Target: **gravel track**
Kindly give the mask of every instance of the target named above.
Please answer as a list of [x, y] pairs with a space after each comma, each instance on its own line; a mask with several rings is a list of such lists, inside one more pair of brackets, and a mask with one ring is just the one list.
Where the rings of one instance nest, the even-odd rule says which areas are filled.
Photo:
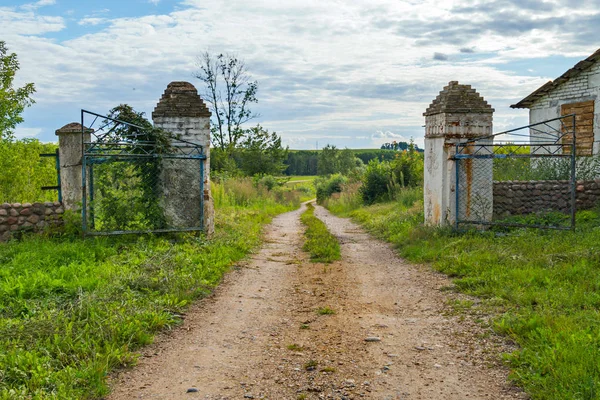
[[[373, 238], [349, 220], [336, 217], [317, 205], [315, 214], [325, 222], [342, 245], [342, 260], [328, 265], [310, 263], [302, 249], [302, 227], [298, 219], [304, 208], [278, 216], [266, 229], [264, 246], [246, 262], [234, 268], [212, 295], [191, 307], [182, 326], [158, 337], [155, 344], [147, 347], [136, 368], [121, 371], [111, 379], [113, 392], [107, 399], [360, 399], [503, 399], [526, 398], [524, 394], [507, 383], [507, 371], [498, 361], [499, 352], [511, 350], [501, 340], [474, 322], [471, 316], [454, 315], [447, 303], [461, 296], [441, 289], [452, 285], [447, 278], [423, 266], [412, 265], [397, 257], [390, 246]], [[335, 314], [321, 316], [316, 310], [328, 306]]]

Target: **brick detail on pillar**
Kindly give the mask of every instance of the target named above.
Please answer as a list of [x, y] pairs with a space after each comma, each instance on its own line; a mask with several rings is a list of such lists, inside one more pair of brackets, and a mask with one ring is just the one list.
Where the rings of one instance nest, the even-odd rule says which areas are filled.
[[[168, 86], [152, 114], [152, 118], [156, 127], [161, 128], [172, 133], [179, 139], [202, 146], [206, 158], [203, 169], [204, 175], [200, 178], [199, 169], [195, 172], [186, 172], [175, 170], [165, 165], [162, 170], [161, 180], [169, 183], [169, 188], [165, 187], [164, 205], [166, 217], [180, 223], [187, 219], [192, 226], [193, 220], [200, 213], [194, 208], [203, 202], [204, 230], [210, 236], [214, 231], [214, 208], [210, 185], [210, 112], [192, 84], [187, 82], [171, 82]], [[195, 186], [202, 179], [204, 187], [203, 193]], [[196, 193], [190, 198], [192, 192]], [[182, 176], [185, 172], [187, 176]]]
[[[490, 136], [492, 132], [493, 109], [478, 92], [469, 85], [463, 85], [455, 81], [450, 81], [422, 114], [426, 117], [425, 148], [424, 201], [425, 213], [425, 224], [438, 226], [454, 224], [456, 220], [456, 166], [453, 158], [456, 144], [466, 140]], [[477, 165], [483, 171], [488, 171], [489, 183], [479, 184], [476, 195], [493, 196], [491, 165]], [[473, 160], [480, 164], [491, 163], [491, 160]], [[488, 213], [491, 220], [492, 211]], [[470, 214], [467, 209], [466, 215]]]

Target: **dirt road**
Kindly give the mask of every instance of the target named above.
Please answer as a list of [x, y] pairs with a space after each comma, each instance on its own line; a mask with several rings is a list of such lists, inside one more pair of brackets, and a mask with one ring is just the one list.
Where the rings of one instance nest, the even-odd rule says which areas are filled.
[[317, 207], [316, 215], [323, 220], [342, 245], [342, 261], [327, 265], [310, 263], [302, 250], [302, 227], [299, 221], [300, 210], [281, 215], [266, 229], [265, 246], [245, 264], [234, 269], [211, 297], [200, 302], [188, 312], [184, 325], [148, 348], [138, 366], [114, 378], [112, 399], [359, 399], [502, 399], [525, 398], [523, 394], [506, 383], [507, 371], [496, 363], [498, 352], [507, 350], [467, 316], [449, 315], [448, 301], [457, 296], [441, 289], [451, 284], [448, 279], [423, 267], [410, 265], [397, 257], [389, 246], [372, 238], [352, 222], [331, 215], [321, 207]]

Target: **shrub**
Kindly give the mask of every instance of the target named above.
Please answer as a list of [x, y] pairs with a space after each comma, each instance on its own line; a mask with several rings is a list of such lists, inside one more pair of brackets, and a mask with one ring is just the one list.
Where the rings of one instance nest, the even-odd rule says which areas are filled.
[[394, 185], [394, 176], [392, 167], [390, 163], [385, 161], [381, 162], [372, 159], [367, 166], [362, 180], [363, 184], [360, 189], [361, 196], [365, 204], [371, 204], [377, 201], [389, 199], [390, 187]]
[[342, 190], [342, 185], [347, 182], [347, 178], [340, 174], [335, 174], [328, 177], [320, 177], [315, 180], [316, 193], [317, 197], [317, 202], [320, 204], [326, 199], [330, 197], [334, 193], [340, 193]]
[[359, 180], [354, 182], [350, 182], [343, 185], [341, 193], [333, 195], [323, 203], [324, 206], [334, 213], [341, 213], [339, 212], [354, 210], [359, 208], [363, 205], [362, 196], [361, 198], [360, 188], [362, 184]]
[[422, 153], [417, 152], [412, 145], [408, 150], [396, 153], [396, 157], [391, 163], [392, 168], [395, 180], [401, 187], [411, 187], [420, 186], [423, 184], [424, 174], [424, 157]]
[[254, 179], [255, 184], [258, 186], [262, 186], [266, 188], [266, 189], [270, 191], [278, 187], [281, 187], [286, 184], [289, 178], [278, 178], [271, 175], [266, 175], [264, 176], [256, 176]]

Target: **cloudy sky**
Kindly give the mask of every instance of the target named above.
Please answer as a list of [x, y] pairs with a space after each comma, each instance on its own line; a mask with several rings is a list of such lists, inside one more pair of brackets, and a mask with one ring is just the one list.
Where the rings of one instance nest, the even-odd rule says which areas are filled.
[[35, 82], [37, 103], [25, 112], [25, 123], [18, 128], [19, 136], [34, 136], [44, 141], [55, 141], [54, 130], [69, 122], [78, 121], [80, 108], [102, 113], [123, 102], [150, 114], [169, 81], [186, 80], [200, 87], [200, 82], [193, 77], [200, 52], [233, 52], [246, 61], [249, 72], [259, 83], [258, 104], [252, 109], [261, 115], [256, 122], [281, 134], [290, 148], [305, 149], [332, 143], [339, 147], [360, 148], [378, 147], [385, 142], [412, 137], [422, 145], [425, 108], [449, 80], [471, 84], [495, 107], [495, 131], [527, 124], [527, 111], [508, 108], [549, 79], [553, 79], [600, 47], [600, 0], [493, 0], [489, 1], [467, 0], [301, 0], [42, 0], [35, 2], [0, 0], [0, 40], [6, 41], [10, 51], [17, 53], [22, 67], [16, 83]]

